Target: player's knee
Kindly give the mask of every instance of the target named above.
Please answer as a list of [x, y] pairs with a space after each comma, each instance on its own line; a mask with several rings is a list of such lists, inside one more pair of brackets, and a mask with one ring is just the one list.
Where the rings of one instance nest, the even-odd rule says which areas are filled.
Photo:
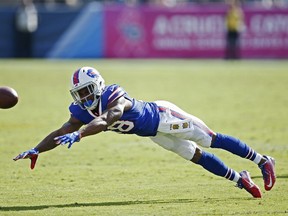
[[200, 159], [202, 155], [202, 150], [200, 148], [196, 147], [194, 155], [192, 159], [190, 160], [194, 163], [198, 163], [198, 162]]
[[183, 158], [187, 160], [191, 160], [195, 154], [196, 146], [197, 145], [192, 142], [186, 143], [187, 142], [183, 143], [182, 143], [176, 146], [175, 147], [173, 151]]
[[207, 148], [211, 147], [211, 145], [214, 134], [212, 131], [210, 132], [209, 133], [201, 129], [196, 129], [193, 133], [193, 138], [192, 136], [193, 141], [197, 143], [199, 145], [203, 147]]
[[214, 148], [213, 147], [216, 137], [217, 134], [216, 133], [212, 135], [212, 138], [210, 146], [210, 147]]

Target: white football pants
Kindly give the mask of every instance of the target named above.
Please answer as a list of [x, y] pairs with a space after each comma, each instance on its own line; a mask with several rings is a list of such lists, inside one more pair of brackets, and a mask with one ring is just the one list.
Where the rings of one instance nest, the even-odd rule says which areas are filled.
[[187, 113], [175, 105], [169, 102], [165, 101], [155, 101], [155, 102], [159, 108], [160, 114], [160, 121], [157, 134], [153, 137], [150, 137], [152, 141], [153, 141], [164, 148], [173, 152], [174, 152], [185, 159], [190, 160], [194, 157], [197, 144], [204, 147], [210, 147], [212, 139], [212, 137], [215, 133], [210, 129], [206, 125], [203, 121], [196, 117], [192, 115]]

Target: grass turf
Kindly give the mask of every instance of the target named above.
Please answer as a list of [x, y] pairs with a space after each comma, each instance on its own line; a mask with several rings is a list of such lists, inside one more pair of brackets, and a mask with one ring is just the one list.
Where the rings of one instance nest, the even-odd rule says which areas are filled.
[[[0, 191], [0, 215], [157, 215], [283, 215], [288, 213], [287, 183], [288, 173], [286, 166], [288, 151], [287, 143], [288, 137], [287, 116], [288, 99], [287, 95], [288, 63], [284, 61], [240, 61], [236, 62], [199, 60], [70, 60], [62, 61], [28, 60], [0, 60], [0, 86], [10, 86], [17, 89], [20, 99], [16, 107], [8, 110], [0, 110], [0, 174], [1, 178]], [[246, 169], [250, 171], [253, 181], [261, 187], [263, 194], [263, 199], [253, 199], [246, 191], [235, 188], [232, 183], [209, 173], [198, 166], [192, 164], [152, 143], [149, 138], [142, 138], [131, 135], [120, 135], [109, 132], [86, 138], [76, 144], [69, 150], [64, 147], [59, 147], [49, 152], [41, 154], [35, 169], [31, 172], [28, 160], [13, 162], [12, 158], [22, 151], [32, 148], [51, 131], [61, 126], [69, 117], [68, 107], [72, 99], [68, 92], [70, 76], [77, 68], [86, 65], [96, 67], [102, 74], [107, 84], [118, 83], [134, 98], [150, 101], [161, 99], [171, 101], [190, 113], [200, 118], [215, 131], [239, 137], [260, 153], [270, 155], [276, 158], [277, 181], [275, 187], [269, 192], [264, 191], [262, 177], [258, 168], [251, 162], [220, 150], [205, 149], [219, 157], [230, 167], [238, 171]]]

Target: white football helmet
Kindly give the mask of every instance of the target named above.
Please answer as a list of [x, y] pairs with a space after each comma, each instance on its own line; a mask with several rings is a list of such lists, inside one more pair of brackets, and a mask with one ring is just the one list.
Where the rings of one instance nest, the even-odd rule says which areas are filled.
[[83, 67], [79, 69], [72, 75], [71, 82], [71, 88], [70, 92], [76, 104], [80, 106], [82, 109], [87, 110], [92, 110], [96, 108], [100, 99], [102, 93], [104, 88], [105, 88], [105, 81], [97, 70], [91, 67]]

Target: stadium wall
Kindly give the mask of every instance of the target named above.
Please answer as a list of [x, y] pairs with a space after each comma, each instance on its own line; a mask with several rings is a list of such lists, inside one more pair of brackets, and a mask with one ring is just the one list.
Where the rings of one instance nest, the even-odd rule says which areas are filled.
[[[180, 6], [172, 8], [146, 6], [130, 7], [122, 5], [111, 5], [103, 6], [97, 3], [92, 3], [80, 8], [63, 7], [65, 6], [51, 8], [43, 7], [38, 7], [39, 17], [39, 27], [34, 35], [33, 52], [33, 57], [38, 58], [223, 58], [225, 47], [225, 13], [227, 9], [225, 5]], [[288, 58], [288, 8], [274, 8], [244, 7], [246, 25], [242, 37], [241, 49], [243, 58]], [[16, 8], [0, 8], [0, 57], [14, 57], [14, 30], [13, 19]]]
[[15, 9], [7, 7], [0, 7], [0, 58], [9, 57], [13, 57], [14, 53], [14, 27], [13, 29], [14, 23], [14, 17]]

